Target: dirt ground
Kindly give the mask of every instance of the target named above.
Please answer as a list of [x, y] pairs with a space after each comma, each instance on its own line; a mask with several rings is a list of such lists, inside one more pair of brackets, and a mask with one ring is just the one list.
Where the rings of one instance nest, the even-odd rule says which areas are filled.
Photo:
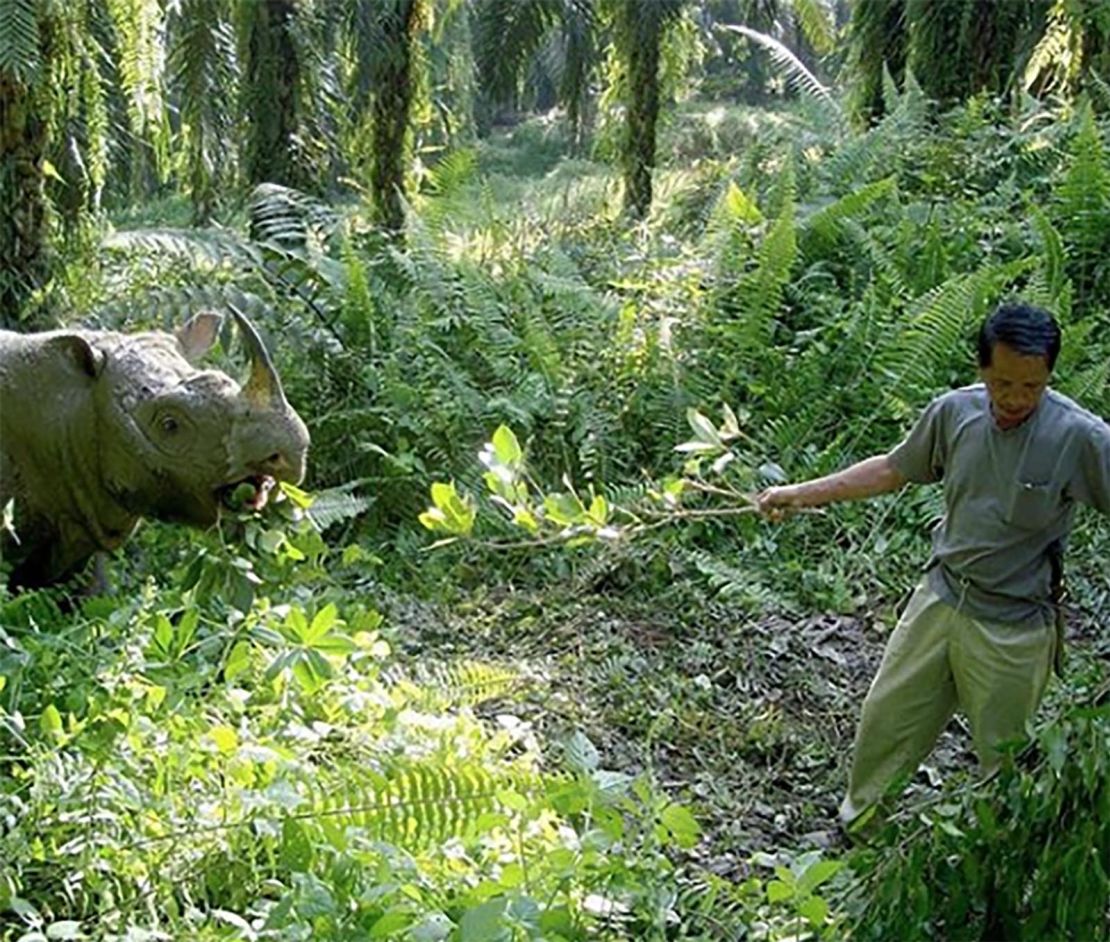
[[[673, 608], [594, 593], [555, 606], [540, 596], [508, 594], [476, 598], [447, 612], [405, 602], [391, 607], [390, 618], [415, 657], [434, 654], [437, 659], [473, 658], [514, 664], [530, 677], [522, 702], [486, 704], [481, 710], [491, 715], [508, 710], [535, 724], [545, 743], [556, 744], [582, 729], [597, 747], [604, 767], [632, 774], [644, 773], [695, 810], [706, 834], [696, 853], [702, 865], [727, 878], [743, 875], [753, 852], [781, 849], [837, 848], [836, 809], [841, 797], [858, 712], [894, 620], [893, 610], [865, 617], [815, 615], [794, 620], [778, 615], [751, 616], [720, 601], [692, 601], [677, 616]], [[954, 717], [930, 757], [907, 787], [906, 800], [932, 793], [947, 776], [975, 764], [964, 720]]]

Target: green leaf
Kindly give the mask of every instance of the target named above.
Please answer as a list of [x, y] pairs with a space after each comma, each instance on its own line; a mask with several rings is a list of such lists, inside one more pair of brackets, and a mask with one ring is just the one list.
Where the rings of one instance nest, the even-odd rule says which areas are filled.
[[309, 872], [313, 859], [313, 848], [305, 827], [301, 822], [291, 818], [285, 818], [282, 823], [282, 829], [280, 851], [282, 865], [291, 871], [298, 872]]
[[228, 655], [224, 670], [224, 676], [227, 681], [231, 682], [249, 668], [251, 645], [245, 640], [239, 640], [232, 648]]
[[224, 755], [231, 755], [237, 750], [239, 742], [237, 732], [229, 726], [225, 725], [218, 725], [213, 727], [209, 731], [209, 736], [220, 752]]
[[63, 731], [63, 723], [61, 715], [57, 708], [53, 704], [49, 704], [44, 709], [40, 717], [40, 728], [42, 732], [51, 737], [58, 737], [62, 735]]
[[338, 621], [338, 611], [334, 603], [330, 603], [317, 612], [313, 619], [305, 640], [306, 644], [310, 644], [326, 635]]
[[408, 942], [442, 942], [448, 938], [455, 926], [443, 912], [436, 912], [425, 916], [421, 922], [411, 927], [408, 931], [407, 938]]
[[82, 931], [80, 922], [75, 920], [60, 920], [47, 926], [45, 933], [47, 940], [70, 940], [85, 939], [89, 937]]
[[694, 847], [697, 843], [701, 833], [700, 827], [691, 811], [684, 806], [672, 802], [664, 808], [660, 815], [661, 823], [673, 837], [680, 848], [689, 850]]
[[459, 942], [500, 942], [509, 938], [509, 931], [501, 923], [508, 902], [503, 896], [489, 900], [474, 908], [467, 911], [463, 916], [459, 925]]
[[594, 495], [587, 514], [591, 522], [599, 526], [603, 526], [608, 522], [609, 512], [609, 506], [607, 500], [601, 495]]
[[694, 432], [696, 439], [700, 442], [718, 447], [723, 447], [723, 443], [715, 427], [712, 422], [695, 409], [689, 408], [686, 414], [687, 420]]
[[506, 425], [500, 425], [494, 434], [491, 442], [495, 456], [501, 463], [516, 470], [522, 460], [523, 454], [515, 434]]
[[369, 931], [369, 939], [381, 939], [386, 938], [408, 927], [412, 922], [414, 917], [411, 913], [400, 911], [387, 912], [372, 925]]
[[829, 907], [827, 902], [821, 896], [811, 896], [800, 903], [797, 908], [799, 914], [808, 920], [813, 926], [818, 927], [824, 924], [827, 918]]
[[257, 548], [261, 551], [271, 555], [276, 555], [281, 548], [285, 541], [285, 535], [281, 530], [273, 529], [267, 529], [261, 533], [256, 542]]
[[774, 903], [780, 902], [791, 898], [794, 894], [794, 888], [781, 880], [775, 880], [768, 883], [766, 887], [766, 893], [769, 902]]
[[513, 522], [522, 527], [532, 534], [538, 533], [539, 528], [539, 524], [534, 514], [526, 508], [516, 508], [514, 511]]
[[282, 624], [282, 633], [289, 639], [302, 644], [307, 642], [309, 623], [303, 610], [297, 606], [291, 606]]
[[355, 640], [347, 634], [337, 632], [333, 632], [311, 645], [312, 649], [325, 654], [334, 655], [347, 655], [359, 651], [359, 646]]
[[833, 860], [817, 860], [804, 871], [798, 880], [798, 887], [801, 892], [811, 892], [824, 883], [841, 869], [843, 863]]
[[454, 483], [435, 482], [431, 488], [431, 495], [435, 506], [420, 515], [420, 522], [427, 528], [434, 531], [441, 531], [456, 535], [469, 535], [473, 528], [476, 513], [469, 500], [457, 493]]
[[41, 162], [41, 169], [43, 176], [54, 180], [64, 185], [66, 182], [55, 166], [50, 160], [44, 158]]
[[580, 730], [574, 732], [567, 741], [565, 748], [565, 753], [567, 764], [576, 771], [582, 773], [591, 773], [599, 767], [600, 761], [600, 756], [592, 741]]
[[578, 498], [572, 494], [548, 494], [544, 499], [544, 511], [546, 518], [560, 526], [570, 526], [582, 522], [585, 515], [585, 510]]
[[171, 651], [171, 647], [174, 633], [173, 628], [169, 620], [164, 614], [158, 613], [155, 617], [155, 626], [153, 635], [155, 643], [161, 652], [167, 654]]

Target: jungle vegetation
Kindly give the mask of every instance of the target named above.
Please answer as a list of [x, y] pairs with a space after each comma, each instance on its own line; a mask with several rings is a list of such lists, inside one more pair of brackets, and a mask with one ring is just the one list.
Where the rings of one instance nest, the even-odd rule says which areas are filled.
[[922, 566], [941, 495], [929, 488], [768, 524], [754, 516], [749, 496], [767, 483], [825, 473], [894, 444], [934, 394], [973, 379], [972, 330], [995, 302], [1016, 295], [1054, 310], [1066, 332], [1055, 385], [1103, 416], [1110, 415], [1110, 10], [1107, 0], [334, 0], [0, 0], [0, 327], [172, 327], [199, 310], [239, 308], [260, 326], [313, 441], [308, 482], [260, 513], [229, 513], [212, 533], [149, 524], [109, 565], [112, 592], [84, 599], [64, 588], [0, 595], [0, 940], [623, 940], [1110, 938], [1110, 717], [1106, 681], [1110, 529], [1092, 514], [1081, 516], [1069, 553], [1069, 661], [1030, 733], [990, 782], [976, 780], [958, 720], [866, 847], [841, 846], [832, 827], [858, 706], [896, 613]]

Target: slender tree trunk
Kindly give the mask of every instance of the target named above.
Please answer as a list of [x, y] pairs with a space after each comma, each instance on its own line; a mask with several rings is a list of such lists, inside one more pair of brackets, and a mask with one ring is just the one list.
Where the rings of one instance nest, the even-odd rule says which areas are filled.
[[252, 0], [255, 4], [248, 41], [247, 82], [248, 112], [251, 118], [246, 170], [251, 183], [271, 182], [292, 186], [304, 183], [298, 162], [295, 141], [298, 124], [298, 94], [300, 79], [300, 66], [297, 49], [291, 34], [295, 18], [294, 0]]
[[414, 91], [414, 46], [419, 25], [419, 0], [377, 0], [375, 25], [379, 32], [378, 55], [373, 69], [372, 110], [374, 151], [371, 172], [371, 184], [378, 221], [389, 232], [396, 234], [403, 230], [405, 182], [408, 158], [410, 120]]
[[[0, 217], [0, 327], [13, 327], [22, 324], [21, 312], [30, 295], [49, 280], [52, 255], [49, 242], [49, 226], [42, 164], [49, 145], [48, 119], [41, 111], [32, 76], [22, 77], [0, 69], [0, 203], [3, 207]], [[40, 60], [36, 70], [40, 76], [48, 70], [49, 42], [44, 41], [48, 24], [40, 22]]]
[[907, 45], [906, 12], [904, 0], [858, 0], [852, 17], [851, 28], [858, 85], [856, 112], [869, 123], [877, 121], [884, 114], [883, 81], [884, 64], [899, 88], [904, 78]]
[[622, 165], [624, 184], [624, 210], [636, 219], [647, 215], [652, 201], [652, 176], [656, 155], [656, 129], [660, 107], [659, 67], [661, 40], [666, 23], [680, 10], [679, 5], [661, 0], [622, 0], [619, 12], [618, 41], [626, 67], [627, 83], [627, 122], [622, 152]]

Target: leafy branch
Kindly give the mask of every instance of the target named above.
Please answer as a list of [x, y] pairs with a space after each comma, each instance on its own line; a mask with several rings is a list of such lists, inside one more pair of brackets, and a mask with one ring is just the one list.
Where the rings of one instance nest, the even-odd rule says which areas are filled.
[[[444, 537], [430, 546], [435, 549], [463, 540], [487, 549], [504, 550], [562, 545], [573, 547], [595, 542], [618, 543], [682, 521], [728, 518], [758, 513], [758, 486], [781, 482], [785, 477], [779, 466], [767, 462], [755, 467], [738, 452], [738, 446], [758, 447], [757, 442], [743, 430], [738, 415], [725, 404], [720, 426], [695, 409], [688, 409], [686, 417], [694, 437], [675, 446], [675, 451], [686, 456], [681, 474], [648, 484], [639, 500], [618, 505], [591, 487], [586, 494], [566, 475], [562, 478], [563, 490], [546, 491], [528, 469], [523, 449], [510, 427], [500, 425], [478, 456], [486, 469], [482, 476], [486, 489], [482, 497], [497, 510], [500, 522], [527, 535], [522, 539], [478, 539], [475, 534], [479, 519], [479, 497], [458, 491], [454, 482], [435, 482], [431, 488], [431, 505], [419, 517], [422, 526]], [[690, 506], [697, 499], [716, 502], [711, 506]]]

